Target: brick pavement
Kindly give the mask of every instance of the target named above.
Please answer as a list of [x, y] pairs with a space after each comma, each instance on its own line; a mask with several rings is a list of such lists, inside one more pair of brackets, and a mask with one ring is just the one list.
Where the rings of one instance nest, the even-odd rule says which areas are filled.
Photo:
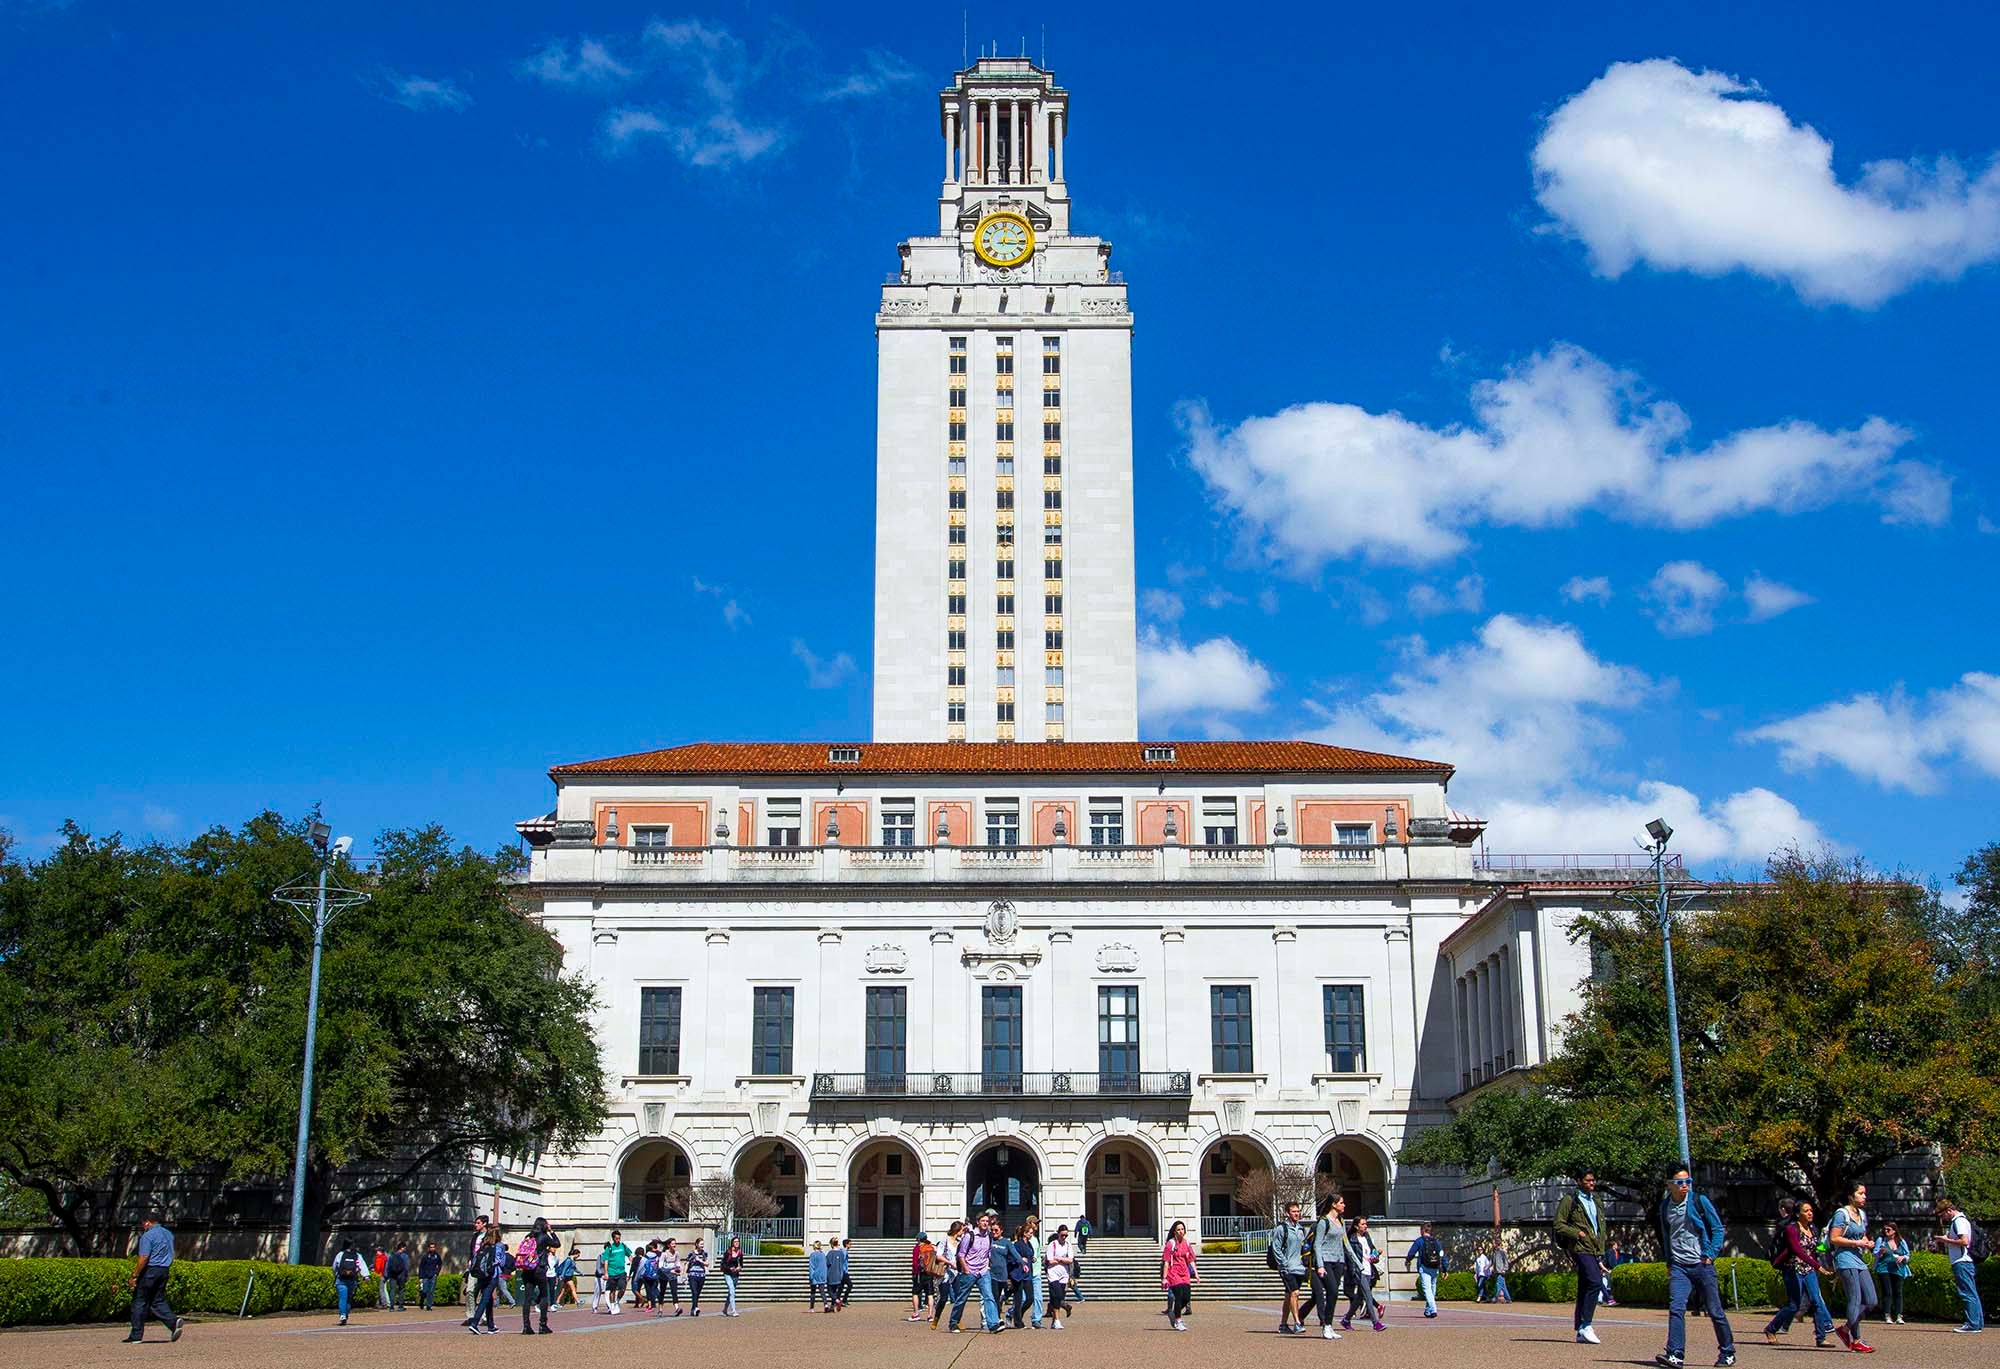
[[[306, 1364], [338, 1369], [454, 1369], [458, 1366], [548, 1366], [550, 1352], [643, 1362], [684, 1361], [710, 1369], [768, 1369], [775, 1364], [907, 1369], [1044, 1364], [1052, 1352], [1079, 1366], [1211, 1369], [1218, 1363], [1263, 1362], [1274, 1356], [1383, 1369], [1436, 1365], [1500, 1369], [1647, 1365], [1664, 1343], [1663, 1312], [1622, 1307], [1599, 1312], [1602, 1347], [1578, 1346], [1571, 1339], [1567, 1308], [1517, 1304], [1502, 1310], [1450, 1304], [1436, 1322], [1422, 1319], [1411, 1304], [1393, 1304], [1389, 1330], [1376, 1334], [1362, 1328], [1331, 1344], [1317, 1336], [1276, 1337], [1276, 1302], [1199, 1299], [1187, 1334], [1174, 1334], [1153, 1305], [1086, 1303], [1062, 1331], [947, 1334], [902, 1321], [892, 1306], [868, 1305], [808, 1321], [797, 1306], [748, 1306], [740, 1318], [655, 1319], [628, 1311], [615, 1319], [572, 1308], [557, 1313], [555, 1337], [591, 1337], [581, 1345], [519, 1336], [519, 1319], [500, 1316], [501, 1335], [473, 1337], [450, 1315], [368, 1311], [341, 1329], [326, 1315], [292, 1315], [195, 1323], [176, 1345], [155, 1324], [145, 1346], [121, 1346], [122, 1327], [109, 1325], [0, 1331], [8, 1369], [53, 1369], [123, 1363], [257, 1369]], [[1940, 1369], [2000, 1364], [2000, 1330], [1976, 1337], [1956, 1336], [1943, 1324], [1868, 1327], [1879, 1352], [1867, 1364]], [[1767, 1314], [1744, 1311], [1735, 1318], [1742, 1369], [1792, 1369], [1853, 1358], [1842, 1350], [1813, 1351], [1809, 1334], [1797, 1331], [1779, 1347], [1766, 1347], [1757, 1333]], [[1689, 1322], [1690, 1366], [1712, 1364], [1715, 1344], [1707, 1322]]]

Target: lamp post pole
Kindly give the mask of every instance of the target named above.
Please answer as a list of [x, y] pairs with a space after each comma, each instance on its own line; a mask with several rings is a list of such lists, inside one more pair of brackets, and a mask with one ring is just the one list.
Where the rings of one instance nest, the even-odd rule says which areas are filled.
[[1665, 859], [1670, 829], [1665, 829], [1656, 839], [1653, 849], [1655, 884], [1654, 914], [1662, 936], [1666, 1000], [1669, 1023], [1669, 1046], [1677, 1130], [1678, 1160], [1683, 1166], [1691, 1166], [1691, 1149], [1689, 1139], [1678, 1017], [1677, 998], [1671, 936], [1672, 912], [1668, 898]]
[[284, 885], [273, 894], [273, 900], [288, 905], [309, 921], [313, 934], [308, 1006], [287, 1250], [287, 1262], [297, 1266], [303, 1257], [305, 1187], [315, 1063], [317, 1011], [325, 933], [333, 918], [340, 912], [368, 900], [366, 893], [329, 885], [329, 872], [334, 860], [347, 857], [352, 839], [343, 836], [329, 846], [330, 828], [315, 817], [308, 834], [317, 858], [317, 873], [310, 881], [303, 879]]

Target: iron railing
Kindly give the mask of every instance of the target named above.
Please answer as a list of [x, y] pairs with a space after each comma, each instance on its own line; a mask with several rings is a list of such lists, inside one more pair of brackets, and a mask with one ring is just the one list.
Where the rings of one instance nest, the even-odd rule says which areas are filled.
[[1006, 1074], [931, 1072], [896, 1074], [844, 1073], [817, 1073], [812, 1077], [811, 1096], [815, 1098], [880, 1097], [968, 1098], [991, 1097], [1192, 1097], [1192, 1075], [1186, 1071], [1059, 1071]]
[[1235, 1215], [1231, 1216], [1203, 1216], [1200, 1220], [1200, 1235], [1205, 1239], [1239, 1239], [1266, 1232], [1272, 1227], [1271, 1218], [1254, 1215]]

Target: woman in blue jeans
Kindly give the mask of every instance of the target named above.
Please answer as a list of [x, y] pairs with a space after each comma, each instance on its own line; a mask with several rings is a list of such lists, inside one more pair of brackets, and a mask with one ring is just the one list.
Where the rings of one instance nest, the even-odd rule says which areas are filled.
[[1788, 1331], [1795, 1317], [1808, 1305], [1812, 1309], [1816, 1347], [1823, 1346], [1832, 1326], [1832, 1319], [1824, 1301], [1820, 1285], [1821, 1266], [1815, 1249], [1814, 1210], [1811, 1202], [1798, 1203], [1792, 1218], [1780, 1228], [1785, 1248], [1781, 1251], [1777, 1266], [1784, 1281], [1787, 1301], [1764, 1329], [1766, 1344], [1773, 1344]]

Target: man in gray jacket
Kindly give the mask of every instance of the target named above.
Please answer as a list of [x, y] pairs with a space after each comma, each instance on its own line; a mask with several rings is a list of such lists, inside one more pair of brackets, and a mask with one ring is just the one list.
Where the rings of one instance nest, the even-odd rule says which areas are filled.
[[1284, 1302], [1281, 1311], [1280, 1334], [1290, 1334], [1303, 1332], [1302, 1317], [1298, 1305], [1300, 1288], [1309, 1277], [1304, 1261], [1306, 1231], [1301, 1219], [1300, 1203], [1292, 1202], [1285, 1205], [1285, 1218], [1270, 1233], [1269, 1250], [1272, 1261], [1277, 1267], [1284, 1289]]

